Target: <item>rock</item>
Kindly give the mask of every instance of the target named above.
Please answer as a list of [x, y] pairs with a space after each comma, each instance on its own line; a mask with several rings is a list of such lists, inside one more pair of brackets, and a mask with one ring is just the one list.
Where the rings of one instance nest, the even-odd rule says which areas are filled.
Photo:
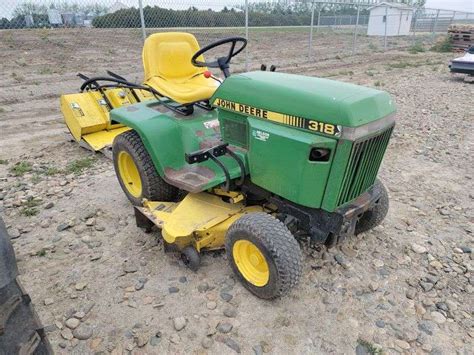
[[372, 263], [373, 263], [373, 264], [376, 268], [380, 268], [384, 266], [384, 262], [382, 260], [378, 259], [374, 259]]
[[186, 283], [187, 281], [187, 280], [186, 276], [182, 276], [179, 278], [179, 282], [182, 283]]
[[441, 310], [446, 312], [448, 311], [448, 307], [446, 303], [444, 302], [437, 302], [436, 305], [437, 308]]
[[74, 316], [76, 318], [80, 319], [84, 318], [86, 314], [84, 313], [86, 312], [80, 311], [79, 311], [75, 313]]
[[201, 343], [202, 347], [206, 349], [207, 349], [211, 348], [214, 342], [212, 338], [207, 336], [205, 337], [204, 337]]
[[472, 253], [472, 248], [465, 246], [461, 246], [460, 249], [461, 249], [463, 253], [470, 254]]
[[240, 354], [241, 352], [240, 346], [234, 339], [230, 338], [225, 338], [223, 341], [223, 343], [227, 345], [230, 348], [236, 352]]
[[416, 290], [413, 288], [409, 288], [406, 292], [406, 297], [409, 299], [413, 300], [416, 296]]
[[450, 312], [451, 311], [456, 311], [458, 309], [458, 305], [457, 303], [453, 301], [448, 299], [449, 300], [445, 300], [447, 301], [445, 302]]
[[229, 323], [225, 322], [219, 322], [219, 323], [216, 328], [220, 333], [226, 334], [232, 331], [233, 325]]
[[93, 226], [97, 223], [96, 222], [95, 218], [91, 217], [92, 218], [87, 219], [85, 223], [87, 227], [88, 226]]
[[404, 341], [405, 340], [396, 339], [394, 342], [396, 346], [397, 346], [404, 350], [409, 350], [411, 346], [410, 345], [408, 342]]
[[173, 319], [174, 328], [178, 331], [179, 331], [185, 328], [187, 323], [186, 318], [181, 316], [182, 317], [177, 317]]
[[148, 335], [144, 333], [140, 333], [134, 337], [134, 339], [136, 343], [139, 348], [143, 347], [148, 343], [149, 339]]
[[205, 293], [208, 289], [209, 291], [209, 285], [206, 281], [205, 283], [203, 283], [199, 285], [198, 286], [198, 291], [201, 293]]
[[72, 226], [68, 223], [62, 223], [57, 226], [57, 231], [60, 232], [68, 229]]
[[224, 310], [223, 314], [227, 317], [231, 318], [235, 318], [237, 315], [237, 309], [234, 307], [226, 307]]
[[430, 262], [430, 266], [431, 266], [436, 269], [440, 269], [444, 266], [437, 260], [434, 260]]
[[51, 298], [47, 298], [44, 300], [44, 304], [47, 306], [54, 304], [54, 300]]
[[179, 292], [179, 288], [177, 287], [172, 286], [174, 287], [169, 287], [168, 290], [170, 294], [177, 293]]
[[177, 334], [175, 333], [171, 335], [169, 339], [171, 343], [178, 344], [181, 340], [180, 336]]
[[73, 335], [73, 334], [69, 328], [66, 328], [62, 330], [60, 334], [61, 334], [62, 338], [64, 338], [66, 340], [72, 340], [74, 336]]
[[382, 320], [377, 320], [375, 323], [377, 327], [382, 328], [386, 327], [385, 326], [385, 322]]
[[463, 254], [463, 250], [457, 247], [455, 247], [454, 249], [453, 247], [453, 252], [457, 254]]
[[152, 346], [156, 346], [161, 342], [162, 336], [161, 332], [157, 332], [156, 334], [150, 337], [149, 344]]
[[74, 318], [70, 318], [66, 320], [65, 324], [68, 328], [72, 329], [76, 329], [80, 324], [80, 321], [78, 319]]
[[54, 207], [54, 203], [52, 202], [48, 202], [48, 203], [44, 205], [44, 209], [52, 209], [50, 208]]
[[370, 350], [366, 344], [364, 344], [358, 343], [355, 349], [355, 354], [358, 355], [370, 355], [372, 354], [371, 349]]
[[341, 254], [336, 254], [334, 257], [335, 261], [344, 268], [346, 269], [350, 267], [350, 265], [349, 264]]
[[9, 233], [10, 237], [11, 240], [18, 239], [21, 235], [20, 231], [16, 228], [13, 228], [8, 230], [8, 235]]
[[341, 251], [347, 256], [351, 258], [357, 256], [357, 251], [345, 245], [342, 245], [340, 248]]
[[442, 324], [446, 322], [446, 320], [445, 316], [441, 313], [436, 311], [434, 311], [430, 314], [433, 321], [439, 324]]
[[418, 254], [422, 254], [427, 252], [427, 249], [424, 247], [415, 243], [414, 242], [411, 246], [413, 252], [417, 253]]
[[218, 304], [214, 301], [209, 301], [208, 303], [207, 301], [206, 307], [207, 305], [207, 309], [212, 310], [216, 309], [217, 305]]
[[426, 321], [421, 321], [418, 325], [418, 329], [429, 335], [433, 335], [433, 334], [435, 330], [436, 326], [433, 322], [425, 320]]
[[143, 289], [145, 285], [148, 280], [147, 278], [143, 277], [142, 277], [138, 279], [134, 287], [136, 291], [142, 290]]
[[78, 282], [77, 284], [76, 282], [75, 288], [77, 291], [81, 291], [85, 289], [86, 288], [88, 284], [85, 282]]
[[429, 292], [434, 286], [432, 283], [426, 282], [420, 282], [420, 286], [422, 287], [425, 292]]
[[133, 263], [125, 262], [123, 265], [123, 271], [126, 273], [134, 273], [138, 271], [138, 267], [134, 264]]
[[74, 329], [73, 334], [76, 339], [82, 340], [86, 340], [93, 336], [93, 330], [91, 327], [84, 324], [83, 324], [78, 327], [79, 328]]
[[227, 302], [230, 302], [228, 301], [232, 300], [233, 297], [234, 296], [228, 293], [223, 291], [223, 292], [220, 293], [220, 295], [221, 299]]
[[40, 224], [40, 227], [43, 228], [48, 228], [50, 225], [50, 221], [47, 217], [46, 219], [42, 220]]
[[259, 344], [252, 347], [253, 352], [254, 350], [254, 355], [263, 355], [263, 348], [261, 344]]

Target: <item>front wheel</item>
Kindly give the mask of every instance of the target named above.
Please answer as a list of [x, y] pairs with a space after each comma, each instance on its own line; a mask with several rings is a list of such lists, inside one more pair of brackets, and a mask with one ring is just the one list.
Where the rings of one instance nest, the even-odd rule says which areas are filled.
[[154, 164], [140, 137], [136, 131], [131, 130], [118, 135], [113, 142], [113, 158], [115, 171], [120, 184], [128, 199], [135, 205], [141, 205], [144, 198], [154, 201], [171, 201], [176, 200], [179, 194], [179, 189], [165, 182], [156, 171]]
[[388, 212], [389, 206], [389, 198], [388, 193], [385, 187], [381, 181], [377, 179], [374, 187], [380, 191], [380, 197], [375, 203], [374, 207], [363, 214], [360, 218], [356, 225], [355, 230], [356, 235], [370, 230], [382, 223]]
[[244, 286], [259, 298], [270, 299], [286, 295], [296, 286], [302, 273], [303, 257], [298, 243], [288, 229], [283, 223], [267, 213], [251, 213], [241, 217], [229, 228], [226, 238], [226, 252], [232, 268]]

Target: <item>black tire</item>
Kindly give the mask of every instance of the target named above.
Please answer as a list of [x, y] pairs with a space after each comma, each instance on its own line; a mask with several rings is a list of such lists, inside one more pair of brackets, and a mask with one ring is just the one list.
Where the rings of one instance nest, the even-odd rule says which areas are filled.
[[[154, 164], [141, 139], [136, 131], [131, 130], [121, 134], [114, 139], [112, 151], [113, 153], [114, 168], [119, 182], [124, 192], [133, 205], [142, 205], [142, 199], [146, 199], [156, 201], [173, 201], [177, 199], [179, 194], [179, 189], [165, 182], [156, 171]], [[138, 170], [141, 182], [141, 194], [138, 196], [133, 196], [129, 191], [121, 177], [118, 165], [118, 156], [121, 151], [124, 151], [130, 155]]]
[[191, 246], [186, 246], [181, 252], [181, 257], [184, 263], [187, 267], [193, 271], [197, 271], [199, 269], [201, 260], [200, 256], [198, 252], [195, 248]]
[[0, 217], [0, 324], [0, 355], [19, 354], [30, 354], [41, 355], [52, 354], [52, 350], [36, 313], [31, 303], [31, 299], [25, 292], [16, 278], [17, 274], [17, 267], [14, 252], [10, 243], [10, 238], [6, 230], [2, 219]]
[[[302, 252], [298, 243], [291, 233], [283, 223], [267, 213], [260, 212], [254, 213], [246, 214], [233, 223], [229, 229], [226, 236], [226, 251], [231, 267], [244, 286], [257, 297], [265, 299], [271, 299], [283, 296], [289, 293], [297, 284], [302, 274], [303, 262]], [[240, 271], [234, 258], [234, 247], [237, 241], [248, 241], [252, 243], [264, 257], [269, 271], [268, 281], [262, 286], [258, 286], [248, 281]]]
[[40, 324], [38, 317], [32, 306], [30, 297], [24, 292], [19, 282], [15, 280], [8, 285], [0, 290], [0, 355], [15, 354], [32, 354], [39, 355], [52, 354], [51, 348], [44, 331]]
[[360, 234], [368, 231], [372, 229], [382, 223], [388, 212], [389, 208], [389, 198], [388, 193], [385, 187], [381, 181], [377, 179], [374, 187], [380, 191], [380, 197], [376, 202], [374, 207], [370, 210], [366, 211], [361, 217], [357, 223], [355, 229], [355, 235]]

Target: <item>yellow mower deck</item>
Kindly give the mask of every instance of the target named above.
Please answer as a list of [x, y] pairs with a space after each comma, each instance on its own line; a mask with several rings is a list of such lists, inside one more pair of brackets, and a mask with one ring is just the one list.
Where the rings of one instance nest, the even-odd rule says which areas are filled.
[[104, 89], [103, 93], [96, 91], [89, 91], [61, 96], [61, 110], [64, 116], [66, 124], [71, 134], [72, 138], [86, 148], [95, 151], [101, 151], [108, 156], [110, 155], [110, 148], [115, 137], [130, 129], [121, 124], [115, 123], [110, 120], [109, 113], [111, 109], [133, 104], [142, 101], [153, 99], [153, 95], [147, 91], [135, 89], [134, 91], [140, 101], [137, 100], [130, 89], [122, 88], [113, 88], [111, 89]]
[[145, 201], [142, 207], [135, 207], [141, 214], [145, 216], [159, 228], [162, 229], [162, 234], [163, 238], [167, 243], [175, 245], [180, 250], [190, 245], [194, 247], [197, 251], [206, 250], [220, 249], [224, 247], [225, 236], [227, 231], [231, 224], [244, 214], [251, 212], [259, 212], [264, 211], [263, 206], [246, 206], [240, 201], [239, 194], [235, 193], [235, 197], [221, 196], [212, 194], [205, 192], [195, 194], [190, 193], [179, 203], [167, 202]]

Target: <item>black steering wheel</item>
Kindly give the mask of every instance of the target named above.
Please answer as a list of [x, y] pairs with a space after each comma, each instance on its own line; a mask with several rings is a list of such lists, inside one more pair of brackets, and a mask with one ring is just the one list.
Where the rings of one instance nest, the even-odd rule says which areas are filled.
[[[229, 65], [232, 58], [237, 55], [243, 51], [247, 44], [247, 39], [240, 37], [229, 37], [212, 43], [202, 48], [194, 54], [191, 59], [191, 63], [197, 67], [201, 67], [220, 68], [223, 72], [225, 77], [228, 77], [230, 74], [229, 69]], [[196, 59], [206, 52], [212, 49], [231, 42], [231, 46], [227, 56], [220, 57], [216, 60], [211, 62], [203, 62]], [[241, 43], [240, 48], [236, 49], [237, 43]]]

